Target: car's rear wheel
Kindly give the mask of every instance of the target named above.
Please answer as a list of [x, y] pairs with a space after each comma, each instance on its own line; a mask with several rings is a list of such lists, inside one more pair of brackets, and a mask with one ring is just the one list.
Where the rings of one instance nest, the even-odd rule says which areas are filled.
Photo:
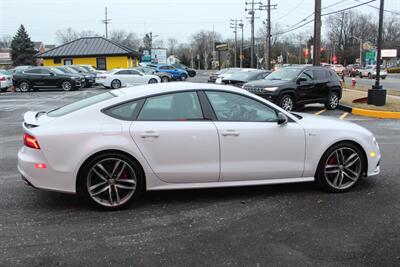
[[80, 190], [84, 197], [93, 205], [99, 208], [109, 210], [116, 210], [126, 207], [135, 198], [139, 195], [142, 190], [143, 184], [143, 176], [138, 165], [130, 158], [120, 153], [105, 153], [95, 157], [83, 167], [80, 178]]
[[9, 89], [7, 88], [1, 88], [0, 90], [1, 92], [5, 92]]
[[325, 106], [328, 110], [332, 110], [336, 109], [339, 104], [339, 97], [337, 93], [335, 92], [330, 92], [326, 103], [325, 102]]
[[183, 82], [184, 81], [189, 77], [185, 74], [182, 74], [180, 78]]
[[121, 81], [117, 79], [113, 79], [115, 80], [112, 80], [111, 84], [111, 88], [114, 89], [122, 88], [121, 87]]
[[167, 76], [163, 76], [161, 79], [161, 81], [162, 83], [169, 82], [169, 78]]
[[153, 78], [151, 78], [148, 83], [150, 84], [157, 83], [157, 80]]
[[285, 110], [288, 111], [292, 111], [294, 108], [295, 102], [293, 97], [289, 94], [283, 94], [280, 99], [279, 102], [279, 106]]
[[362, 152], [356, 145], [346, 142], [339, 143], [331, 147], [325, 152], [320, 161], [315, 178], [319, 186], [325, 190], [332, 192], [344, 192], [350, 190], [358, 181], [362, 177], [363, 173], [364, 160]]
[[73, 88], [72, 83], [69, 81], [64, 81], [61, 86], [63, 91], [71, 91]]
[[31, 88], [30, 84], [26, 81], [21, 81], [23, 82], [20, 82], [18, 87], [21, 92], [28, 92]]

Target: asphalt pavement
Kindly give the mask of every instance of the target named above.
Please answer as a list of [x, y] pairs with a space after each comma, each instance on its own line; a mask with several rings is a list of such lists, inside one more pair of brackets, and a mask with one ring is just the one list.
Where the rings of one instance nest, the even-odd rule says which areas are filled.
[[[400, 74], [388, 74], [388, 75], [384, 80], [382, 79], [381, 78], [380, 83], [383, 87], [385, 89], [400, 90]], [[355, 77], [357, 85], [365, 86], [368, 87], [372, 88], [372, 87], [375, 83], [375, 79], [370, 79], [366, 77], [363, 78]], [[351, 84], [352, 77], [345, 77], [345, 79], [346, 83]]]
[[[400, 120], [381, 120], [355, 116], [338, 110], [326, 112], [321, 105], [307, 106], [304, 112], [339, 118], [364, 126], [374, 133], [380, 145], [383, 156], [380, 175], [364, 179], [351, 191], [343, 194], [333, 194], [322, 192], [312, 183], [216, 189], [147, 192], [131, 207], [125, 210], [113, 212], [101, 212], [90, 209], [78, 196], [37, 190], [27, 186], [22, 182], [16, 168], [18, 148], [22, 145], [22, 114], [29, 110], [47, 110], [105, 90], [97, 88], [77, 92], [42, 91], [26, 94], [5, 92], [0, 96], [0, 266], [81, 266], [85, 265], [112, 266], [301, 266], [400, 266], [400, 167]], [[202, 73], [191, 81], [206, 81], [206, 73]]]

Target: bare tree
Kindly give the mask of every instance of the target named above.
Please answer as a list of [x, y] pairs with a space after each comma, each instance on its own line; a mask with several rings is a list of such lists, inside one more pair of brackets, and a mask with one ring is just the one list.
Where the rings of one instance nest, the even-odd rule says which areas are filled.
[[200, 68], [201, 66], [201, 62], [203, 62], [203, 69], [207, 69], [211, 66], [212, 52], [214, 48], [213, 46], [215, 41], [221, 40], [221, 35], [212, 31], [204, 31], [204, 30], [193, 34], [191, 40], [192, 38], [191, 45], [194, 51], [192, 51], [195, 55], [200, 57], [200, 60], [198, 62]]
[[109, 39], [115, 42], [119, 43], [132, 49], [138, 50], [141, 45], [141, 41], [137, 36], [135, 33], [129, 32], [129, 33], [123, 30], [114, 30], [109, 33]]
[[64, 30], [58, 30], [56, 33], [56, 38], [59, 43], [63, 44], [69, 42], [70, 42], [79, 38], [86, 37], [95, 36], [99, 36], [98, 34], [91, 30], [86, 30], [79, 32], [78, 32], [71, 28], [68, 28]]
[[178, 41], [174, 38], [168, 38], [167, 42], [167, 46], [168, 52], [170, 55], [175, 55], [176, 53], [176, 48], [178, 44]]
[[2, 35], [4, 36], [0, 37], [0, 48], [6, 48], [10, 47], [12, 40], [12, 36], [10, 35]]

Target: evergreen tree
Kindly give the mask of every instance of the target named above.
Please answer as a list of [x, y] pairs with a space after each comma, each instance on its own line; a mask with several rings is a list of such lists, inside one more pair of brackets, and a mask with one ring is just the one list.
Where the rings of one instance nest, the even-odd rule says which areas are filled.
[[21, 25], [17, 33], [14, 37], [11, 43], [11, 57], [15, 66], [24, 65], [35, 65], [35, 61], [34, 56], [36, 53], [34, 46], [34, 44], [31, 40], [24, 26], [22, 25]]

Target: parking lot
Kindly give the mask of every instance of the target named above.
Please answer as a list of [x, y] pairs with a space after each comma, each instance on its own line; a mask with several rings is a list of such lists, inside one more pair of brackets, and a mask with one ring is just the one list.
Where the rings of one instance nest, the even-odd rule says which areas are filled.
[[[355, 116], [339, 110], [327, 111], [320, 105], [307, 106], [304, 112], [333, 117], [353, 122], [367, 128], [374, 133], [380, 145], [383, 156], [380, 175], [362, 180], [352, 191], [342, 194], [331, 194], [322, 192], [312, 183], [217, 189], [176, 191], [148, 192], [129, 209], [115, 212], [100, 212], [91, 209], [76, 196], [33, 189], [22, 182], [17, 171], [17, 152], [22, 143], [22, 114], [29, 110], [48, 110], [106, 90], [98, 87], [74, 92], [42, 91], [22, 94], [9, 92], [0, 94], [0, 266], [13, 266], [24, 265], [37, 266], [80, 265], [84, 260], [87, 265], [144, 266], [208, 266], [231, 265], [237, 266], [290, 265], [325, 265], [329, 266], [350, 265], [395, 266], [400, 264], [400, 170], [399, 166], [400, 158], [400, 122], [396, 120], [386, 120]], [[188, 81], [206, 82], [209, 72], [202, 72]]]

